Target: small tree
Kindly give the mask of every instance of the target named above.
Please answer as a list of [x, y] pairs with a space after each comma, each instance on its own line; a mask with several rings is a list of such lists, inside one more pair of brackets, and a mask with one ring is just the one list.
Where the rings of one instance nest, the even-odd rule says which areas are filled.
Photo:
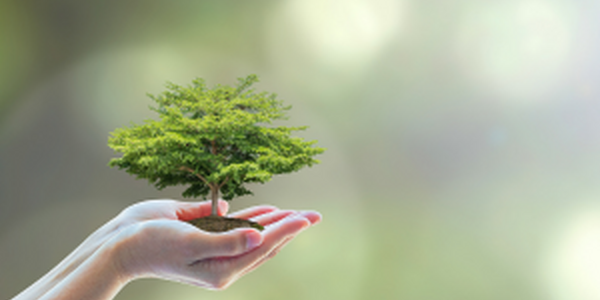
[[209, 90], [203, 79], [194, 79], [191, 85], [184, 87], [167, 82], [167, 90], [158, 96], [148, 95], [158, 106], [150, 108], [159, 114], [160, 120], [147, 120], [141, 125], [132, 124], [130, 128], [120, 128], [111, 133], [107, 144], [117, 152], [122, 153], [122, 157], [110, 159], [109, 166], [116, 166], [140, 178], [148, 179], [159, 190], [172, 185], [189, 185], [183, 193], [184, 198], [202, 196], [205, 200], [210, 192], [212, 202], [212, 215], [217, 215], [217, 203], [220, 193], [225, 200], [252, 193], [243, 185], [255, 182], [266, 183], [276, 174], [289, 173], [320, 162], [314, 156], [323, 152], [323, 148], [314, 147], [315, 141], [305, 141], [301, 138], [289, 136], [294, 131], [303, 130], [308, 127], [294, 127], [272, 126], [272, 121], [286, 118], [286, 111], [291, 108], [276, 99], [276, 95], [264, 92], [257, 93], [250, 87], [259, 80], [255, 74], [244, 78], [239, 78], [236, 87], [218, 85]]

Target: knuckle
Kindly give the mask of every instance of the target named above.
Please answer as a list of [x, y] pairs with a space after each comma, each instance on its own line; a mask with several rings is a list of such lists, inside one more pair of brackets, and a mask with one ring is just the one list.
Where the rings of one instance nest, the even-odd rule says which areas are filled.
[[231, 235], [224, 239], [223, 240], [221, 249], [226, 253], [230, 253], [234, 254], [236, 253], [240, 253], [244, 250], [245, 246], [245, 238], [241, 237], [240, 236], [236, 234], [237, 235]]

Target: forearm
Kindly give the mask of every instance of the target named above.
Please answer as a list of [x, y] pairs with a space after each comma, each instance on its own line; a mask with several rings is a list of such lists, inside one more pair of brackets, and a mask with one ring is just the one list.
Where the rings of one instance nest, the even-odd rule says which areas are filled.
[[122, 270], [119, 264], [119, 260], [115, 259], [116, 247], [113, 243], [106, 243], [91, 256], [43, 295], [39, 300], [77, 300], [81, 299], [94, 300], [112, 299], [129, 280]]
[[105, 243], [121, 229], [124, 225], [120, 218], [116, 217], [98, 229], [56, 266], [50, 271], [37, 281], [12, 299], [13, 300], [24, 300], [39, 299], [54, 287], [58, 285], [88, 259]]

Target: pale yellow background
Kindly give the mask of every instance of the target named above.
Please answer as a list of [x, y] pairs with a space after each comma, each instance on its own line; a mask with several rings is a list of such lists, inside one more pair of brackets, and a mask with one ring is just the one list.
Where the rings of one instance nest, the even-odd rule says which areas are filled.
[[234, 211], [263, 202], [285, 208], [320, 210], [324, 217], [322, 224], [304, 233], [268, 264], [238, 281], [226, 291], [213, 292], [160, 280], [141, 280], [128, 285], [116, 299], [274, 299], [541, 300], [600, 300], [600, 56], [600, 1], [506, 0], [501, 1], [389, 0], [186, 1], [9, 1], [0, 1], [0, 299], [9, 299], [50, 269], [89, 234], [129, 204], [152, 198], [180, 198], [181, 187], [161, 191], [105, 164], [115, 155], [106, 145], [110, 130], [152, 117], [145, 94], [162, 92], [166, 80], [186, 85], [195, 76], [205, 78], [209, 84], [234, 84], [235, 78], [256, 72], [260, 77], [259, 89], [274, 92], [293, 107], [288, 125], [310, 125], [301, 135], [327, 148], [320, 165], [253, 187], [256, 195], [232, 201]]

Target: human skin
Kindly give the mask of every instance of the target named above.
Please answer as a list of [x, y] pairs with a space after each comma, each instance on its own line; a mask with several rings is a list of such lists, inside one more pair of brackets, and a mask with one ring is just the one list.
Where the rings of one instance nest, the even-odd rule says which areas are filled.
[[[242, 276], [255, 269], [277, 253], [300, 232], [321, 220], [321, 216], [317, 212], [307, 211], [281, 210], [272, 206], [256, 206], [228, 215], [232, 217], [252, 220], [266, 227], [262, 232], [249, 228], [237, 229], [224, 233], [207, 233], [183, 221], [210, 215], [211, 207], [209, 202], [188, 203], [171, 200], [151, 200], [132, 205], [97, 230], [53, 269], [18, 295], [12, 300], [49, 299], [112, 299], [127, 283], [140, 278], [158, 278], [190, 284], [210, 289], [221, 290], [226, 288]], [[228, 209], [227, 202], [219, 200], [218, 215], [225, 215]]]

